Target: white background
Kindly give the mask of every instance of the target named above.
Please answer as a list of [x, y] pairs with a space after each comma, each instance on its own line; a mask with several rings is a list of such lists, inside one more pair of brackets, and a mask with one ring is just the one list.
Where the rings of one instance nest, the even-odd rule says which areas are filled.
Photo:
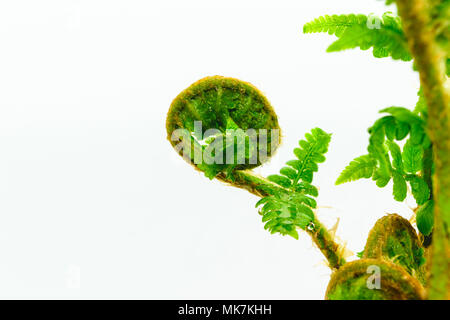
[[0, 9], [0, 298], [187, 298], [322, 299], [330, 274], [323, 257], [303, 232], [299, 240], [270, 234], [265, 231], [255, 208], [256, 196], [207, 179], [177, 156], [166, 139], [165, 116], [172, 99], [193, 82], [207, 75], [231, 76], [253, 83], [265, 93], [277, 112], [284, 136], [284, 143], [272, 161], [257, 171], [265, 175], [276, 172], [284, 161], [292, 159], [292, 150], [305, 132], [316, 126], [334, 134], [326, 163], [321, 165], [314, 183], [320, 187], [318, 215], [330, 228], [340, 216], [338, 234], [353, 252], [362, 251], [370, 227], [387, 212], [398, 212], [409, 219], [412, 212], [406, 204], [397, 203], [392, 199], [390, 186], [380, 191], [371, 180], [334, 187], [337, 176], [350, 160], [365, 153], [368, 140], [367, 128], [379, 117], [376, 111], [391, 105], [411, 107], [415, 104], [418, 79], [408, 63], [374, 59], [370, 51], [324, 52], [334, 38], [327, 35], [302, 35], [303, 23], [324, 14], [341, 13], [382, 13], [387, 10], [382, 1], [290, 0], [267, 1], [263, 0], [69, 1], [1, 1]]

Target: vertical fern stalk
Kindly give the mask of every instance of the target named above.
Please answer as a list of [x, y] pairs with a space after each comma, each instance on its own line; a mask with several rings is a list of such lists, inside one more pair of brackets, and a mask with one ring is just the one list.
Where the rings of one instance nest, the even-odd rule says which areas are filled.
[[430, 3], [425, 0], [396, 0], [398, 10], [403, 22], [405, 33], [408, 39], [408, 43], [420, 75], [420, 79], [428, 106], [428, 132], [433, 144], [434, 151], [435, 171], [433, 178], [433, 193], [435, 201], [434, 214], [434, 225], [428, 294], [429, 299], [450, 299], [450, 186], [450, 96], [449, 89], [446, 85], [445, 65], [444, 61], [445, 53], [435, 40], [435, 32], [432, 26], [430, 16]]

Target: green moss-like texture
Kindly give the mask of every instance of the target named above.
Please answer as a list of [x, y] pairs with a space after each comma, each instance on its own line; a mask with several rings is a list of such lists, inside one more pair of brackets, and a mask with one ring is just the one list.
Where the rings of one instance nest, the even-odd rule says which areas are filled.
[[[267, 99], [257, 88], [250, 84], [236, 79], [217, 76], [204, 78], [196, 82], [182, 92], [173, 100], [167, 116], [166, 125], [168, 138], [174, 147], [181, 142], [190, 144], [192, 150], [189, 156], [184, 158], [206, 174], [210, 179], [222, 173], [252, 168], [259, 165], [270, 157], [275, 151], [280, 139], [280, 134], [276, 134], [276, 141], [271, 141], [271, 133], [273, 129], [279, 130], [279, 126], [277, 116]], [[250, 158], [249, 151], [257, 155], [257, 161], [252, 163], [248, 161], [230, 165], [229, 161], [225, 164], [209, 163], [194, 161], [195, 154], [204, 151], [208, 144], [219, 139], [225, 140], [229, 129], [242, 129], [242, 133], [250, 129], [254, 129], [259, 140], [255, 150], [246, 150], [246, 157]], [[173, 139], [172, 134], [177, 129], [187, 129], [191, 137]], [[266, 133], [267, 143], [262, 143], [259, 136]], [[201, 131], [196, 130], [195, 122], [201, 121]], [[264, 151], [265, 157], [259, 157], [260, 151]], [[249, 136], [243, 133], [248, 145]], [[216, 129], [216, 133], [212, 134], [210, 129]], [[233, 146], [235, 150], [242, 146]], [[209, 137], [210, 141], [203, 141]]]
[[276, 114], [268, 101], [258, 89], [249, 83], [237, 79], [218, 76], [213, 76], [204, 78], [196, 82], [179, 94], [173, 101], [168, 114], [167, 121], [167, 130], [169, 135], [176, 128], [186, 128], [192, 131], [194, 130], [194, 121], [202, 121], [204, 130], [211, 128], [216, 128], [220, 130], [224, 130], [228, 128], [230, 118], [240, 128], [244, 130], [251, 128], [256, 129], [267, 128], [265, 129], [279, 128]]
[[390, 214], [378, 220], [370, 232], [366, 244], [364, 251], [363, 258], [383, 259], [401, 266], [411, 275], [419, 280], [424, 285], [426, 279], [425, 274], [424, 261], [425, 263], [424, 252], [415, 230], [407, 220], [396, 214]]
[[[402, 267], [384, 260], [376, 259], [361, 259], [346, 264], [333, 274], [329, 283], [326, 294], [326, 299], [333, 300], [417, 300], [424, 299], [425, 291], [420, 283], [406, 272]], [[368, 282], [371, 283], [373, 274], [370, 268], [374, 266], [379, 268], [380, 288], [369, 288]]]

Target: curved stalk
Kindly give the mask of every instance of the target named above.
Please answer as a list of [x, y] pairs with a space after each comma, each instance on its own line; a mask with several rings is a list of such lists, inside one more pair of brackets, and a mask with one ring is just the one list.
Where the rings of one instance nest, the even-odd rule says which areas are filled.
[[316, 218], [310, 228], [305, 229], [309, 235], [310, 235], [314, 242], [326, 258], [331, 269], [338, 269], [344, 265], [346, 261], [343, 255], [343, 249], [335, 242], [333, 237], [328, 231], [326, 227]]
[[[256, 174], [250, 170], [238, 170], [233, 173], [233, 180], [227, 178], [224, 174], [220, 174], [217, 178], [236, 187], [242, 188], [260, 197], [268, 196], [277, 192], [292, 192], [270, 181], [263, 177]], [[331, 269], [338, 269], [346, 263], [346, 262], [340, 247], [335, 241], [333, 236], [328, 231], [326, 227], [315, 217], [313, 223], [305, 230], [311, 237], [313, 241], [326, 258]]]

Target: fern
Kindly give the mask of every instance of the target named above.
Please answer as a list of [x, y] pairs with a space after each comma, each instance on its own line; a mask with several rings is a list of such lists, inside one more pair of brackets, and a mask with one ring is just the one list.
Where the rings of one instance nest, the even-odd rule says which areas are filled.
[[317, 18], [310, 22], [305, 24], [303, 28], [303, 33], [327, 33], [331, 35], [335, 34], [336, 36], [340, 37], [347, 27], [351, 27], [356, 25], [367, 24], [367, 16], [360, 14], [349, 14], [347, 15], [333, 15], [331, 16], [327, 15]]
[[256, 204], [256, 208], [262, 206], [259, 212], [262, 216], [262, 220], [265, 224], [264, 228], [268, 230], [272, 233], [279, 233], [283, 235], [289, 235], [298, 239], [297, 228], [305, 229], [310, 223], [314, 221], [314, 214], [312, 210], [317, 206], [316, 201], [311, 197], [317, 197], [318, 193], [317, 188], [311, 184], [314, 173], [318, 171], [318, 164], [325, 161], [324, 155], [327, 151], [331, 136], [318, 128], [314, 128], [311, 132], [305, 135], [305, 140], [299, 140], [299, 148], [295, 148], [294, 153], [297, 159], [286, 162], [287, 166], [283, 167], [280, 171], [280, 175], [271, 175], [266, 178], [271, 181], [279, 185], [284, 188], [287, 192], [279, 192], [263, 198]]
[[344, 169], [339, 177], [336, 182], [336, 185], [342, 184], [348, 182], [358, 180], [364, 178], [371, 178], [376, 168], [376, 160], [371, 157], [373, 156], [369, 155], [364, 155], [356, 158]]
[[407, 61], [413, 60], [409, 52], [406, 39], [402, 29], [400, 19], [393, 16], [391, 12], [387, 12], [380, 18], [371, 15], [367, 16], [359, 14], [339, 15], [326, 16], [320, 17], [304, 25], [303, 32], [310, 33], [325, 32], [336, 35], [338, 39], [328, 47], [327, 52], [335, 52], [358, 47], [363, 50], [373, 48], [373, 55], [378, 58], [387, 57], [389, 56], [396, 59]]
[[430, 190], [426, 182], [422, 178], [417, 175], [406, 175], [405, 179], [410, 183], [412, 193], [418, 205], [423, 205], [429, 199], [430, 195]]
[[288, 167], [283, 167], [280, 171], [281, 175], [274, 175], [268, 176], [268, 179], [284, 187], [292, 189], [294, 191], [299, 188], [298, 183], [301, 182], [308, 184], [312, 182], [314, 172], [318, 172], [318, 163], [322, 163], [326, 160], [324, 155], [327, 151], [331, 136], [319, 128], [314, 128], [311, 132], [305, 135], [306, 140], [300, 140], [299, 143], [300, 148], [295, 148], [294, 153], [298, 159], [292, 160], [287, 162]]
[[408, 140], [403, 149], [402, 156], [406, 172], [413, 174], [421, 170], [422, 168], [423, 152], [423, 148], [421, 148], [421, 146], [416, 145], [411, 142], [411, 140]]
[[[361, 156], [353, 160], [342, 172], [335, 184], [339, 184], [365, 178], [372, 178], [380, 188], [385, 187], [392, 179], [393, 183], [393, 196], [396, 201], [405, 201], [409, 184], [411, 192], [419, 207], [416, 218], [419, 231], [425, 235], [429, 235], [433, 227], [433, 217], [430, 188], [422, 176], [424, 151], [431, 147], [429, 139], [425, 132], [423, 120], [417, 114], [403, 108], [392, 107], [382, 110], [391, 114], [380, 119], [369, 129], [370, 135], [368, 150], [369, 154]], [[402, 148], [395, 142], [407, 138], [406, 142]]]
[[428, 200], [424, 205], [419, 208], [416, 214], [416, 218], [417, 226], [420, 232], [425, 235], [429, 235], [431, 232], [433, 227], [434, 221], [433, 209], [434, 207], [434, 201], [432, 200]]
[[[429, 200], [431, 191], [421, 175], [424, 150], [430, 147], [430, 141], [425, 131], [425, 122], [417, 111], [413, 112], [405, 108], [399, 107], [390, 107], [379, 111], [390, 114], [377, 120], [369, 130], [370, 136], [368, 150], [368, 154], [355, 159], [345, 168], [337, 179], [336, 184], [340, 184], [364, 178], [372, 178], [378, 187], [385, 187], [392, 179], [393, 183], [393, 195], [395, 200], [402, 201], [407, 197], [407, 185], [409, 184], [413, 195], [418, 205], [422, 205]], [[406, 142], [402, 149], [396, 142], [407, 138]]]
[[406, 199], [407, 193], [407, 186], [406, 181], [402, 174], [401, 173], [397, 171], [393, 171], [392, 173], [393, 181], [393, 195], [395, 200], [401, 202]]

